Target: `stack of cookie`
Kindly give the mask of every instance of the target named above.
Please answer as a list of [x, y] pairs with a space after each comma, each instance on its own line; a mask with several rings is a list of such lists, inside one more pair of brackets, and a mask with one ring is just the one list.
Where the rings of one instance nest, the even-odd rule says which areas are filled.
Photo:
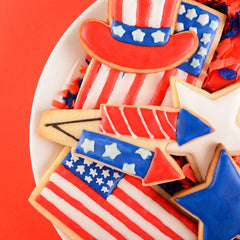
[[[109, 0], [109, 17], [107, 23], [94, 19], [89, 19], [83, 22], [79, 31], [80, 44], [92, 58], [74, 104], [74, 109], [45, 111], [38, 131], [41, 136], [65, 146], [57, 159], [30, 196], [30, 201], [33, 206], [72, 239], [221, 239], [232, 239], [240, 233], [239, 223], [240, 219], [240, 192], [240, 169], [232, 157], [240, 152], [240, 116], [239, 112], [240, 86], [237, 82], [238, 60], [226, 46], [233, 46], [235, 37], [227, 38], [219, 43], [228, 16], [207, 6], [191, 0]], [[220, 90], [209, 94], [223, 77]], [[216, 48], [219, 54], [214, 56]], [[230, 80], [232, 85], [225, 83]]]

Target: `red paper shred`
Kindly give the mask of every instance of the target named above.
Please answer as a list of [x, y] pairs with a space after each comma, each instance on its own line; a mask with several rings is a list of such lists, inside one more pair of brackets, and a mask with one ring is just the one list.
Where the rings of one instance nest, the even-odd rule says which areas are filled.
[[196, 184], [197, 183], [196, 180], [195, 176], [191, 168], [191, 164], [189, 163], [185, 164], [182, 168], [183, 174], [184, 172], [185, 177], [189, 179]]

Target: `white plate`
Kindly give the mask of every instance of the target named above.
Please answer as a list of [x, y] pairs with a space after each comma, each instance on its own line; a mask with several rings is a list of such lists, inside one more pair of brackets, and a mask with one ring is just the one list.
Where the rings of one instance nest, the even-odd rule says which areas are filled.
[[[58, 91], [63, 89], [66, 84], [70, 82], [71, 79], [77, 77], [78, 71], [80, 64], [85, 62], [85, 57], [86, 55], [79, 43], [78, 36], [80, 24], [87, 18], [95, 18], [106, 21], [107, 19], [107, 0], [99, 0], [91, 6], [82, 14], [77, 18], [64, 34], [55, 47], [48, 60], [43, 70], [36, 90], [32, 108], [30, 124], [30, 150], [32, 167], [35, 180], [37, 184], [45, 172], [50, 166], [60, 152], [63, 147], [62, 146], [49, 141], [38, 136], [38, 129], [41, 117], [44, 111], [54, 108], [52, 106], [52, 101], [57, 95]], [[69, 239], [65, 235], [58, 231], [63, 240]]]

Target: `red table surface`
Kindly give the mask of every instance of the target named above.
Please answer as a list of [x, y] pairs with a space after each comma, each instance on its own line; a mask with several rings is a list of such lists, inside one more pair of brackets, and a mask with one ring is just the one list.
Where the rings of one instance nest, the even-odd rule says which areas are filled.
[[37, 212], [28, 202], [28, 198], [35, 186], [31, 165], [29, 146], [29, 128], [31, 109], [35, 91], [40, 76], [44, 66], [52, 50], [62, 35], [76, 18], [90, 5], [95, 1], [93, 0], [0, 0], [0, 80], [1, 84], [0, 89], [0, 132], [1, 136], [0, 153], [1, 164], [0, 183], [0, 215], [1, 219], [0, 228], [0, 239], [12, 240], [47, 239], [60, 239], [60, 238], [50, 222]]

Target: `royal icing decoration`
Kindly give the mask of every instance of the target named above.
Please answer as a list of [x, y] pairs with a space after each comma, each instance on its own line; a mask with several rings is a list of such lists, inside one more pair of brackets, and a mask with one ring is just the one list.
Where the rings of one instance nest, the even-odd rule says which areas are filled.
[[182, 194], [180, 193], [175, 196], [175, 200], [192, 214], [200, 220], [199, 235], [199, 239], [233, 239], [236, 235], [240, 233], [240, 228], [238, 223], [240, 222], [240, 203], [239, 199], [240, 195], [240, 169], [222, 146], [221, 145], [216, 154], [217, 160], [210, 164], [210, 169], [207, 176], [206, 183], [187, 190]]
[[[71, 157], [71, 153], [67, 153], [61, 164], [55, 164], [58, 165], [49, 176], [45, 184], [38, 187], [38, 193], [33, 196], [31, 201], [33, 205], [45, 214], [47, 212], [54, 216], [53, 223], [57, 226], [59, 222], [70, 230], [71, 236], [79, 237], [83, 239], [97, 239], [101, 240], [112, 239], [117, 239], [121, 240], [126, 239], [181, 239], [192, 240], [197, 239], [197, 231], [196, 224], [181, 213], [151, 188], [146, 186], [143, 187], [140, 180], [124, 174], [108, 167], [79, 158], [73, 161]], [[70, 169], [66, 163], [71, 160], [73, 165]], [[82, 174], [76, 170], [80, 168], [83, 169]]]
[[[119, 170], [129, 174], [137, 176], [143, 179], [143, 184], [152, 184], [155, 182], [175, 180], [183, 177], [173, 168], [164, 155], [160, 150], [156, 150], [156, 154], [148, 149], [141, 148], [137, 146], [108, 136], [93, 132], [83, 130], [80, 137], [79, 141], [74, 151], [76, 153], [90, 158]], [[89, 150], [88, 146], [82, 146], [84, 142], [95, 143], [94, 151], [90, 151], [86, 152], [85, 147]]]
[[200, 173], [203, 179], [205, 178], [209, 164], [213, 156], [214, 148], [219, 142], [223, 143], [230, 152], [236, 152], [240, 150], [240, 144], [239, 146], [240, 139], [239, 118], [237, 118], [240, 105], [240, 88], [239, 84], [234, 85], [216, 93], [210, 94], [203, 90], [201, 90], [177, 80], [173, 82], [172, 86], [176, 92], [176, 98], [175, 107], [185, 107], [190, 110], [203, 117], [213, 127], [214, 131], [210, 134], [198, 139], [183, 146], [179, 146], [175, 143], [170, 143], [167, 148], [168, 151], [175, 152], [190, 153], [193, 157], [198, 167]]
[[[219, 29], [220, 23], [220, 19], [218, 15], [210, 12], [205, 8], [200, 7], [202, 6], [197, 6], [193, 4], [187, 3], [183, 1], [181, 3], [177, 19], [176, 30], [177, 32], [188, 31], [194, 31], [197, 35], [199, 39], [199, 44], [198, 49], [189, 60], [177, 67], [191, 74], [198, 76], [202, 71], [206, 59], [209, 51], [214, 41], [216, 34]], [[198, 54], [199, 50], [204, 47], [206, 54]]]
[[141, 137], [153, 139], [159, 139], [176, 140], [179, 145], [182, 145], [194, 139], [210, 133], [214, 130], [213, 129], [191, 113], [184, 109], [180, 109], [179, 111], [169, 109], [169, 111], [158, 108], [151, 108], [123, 106], [113, 106], [103, 105], [101, 109], [102, 114], [102, 118], [100, 126], [100, 130], [105, 133], [112, 133], [118, 136], [125, 135], [130, 135], [134, 138]]

